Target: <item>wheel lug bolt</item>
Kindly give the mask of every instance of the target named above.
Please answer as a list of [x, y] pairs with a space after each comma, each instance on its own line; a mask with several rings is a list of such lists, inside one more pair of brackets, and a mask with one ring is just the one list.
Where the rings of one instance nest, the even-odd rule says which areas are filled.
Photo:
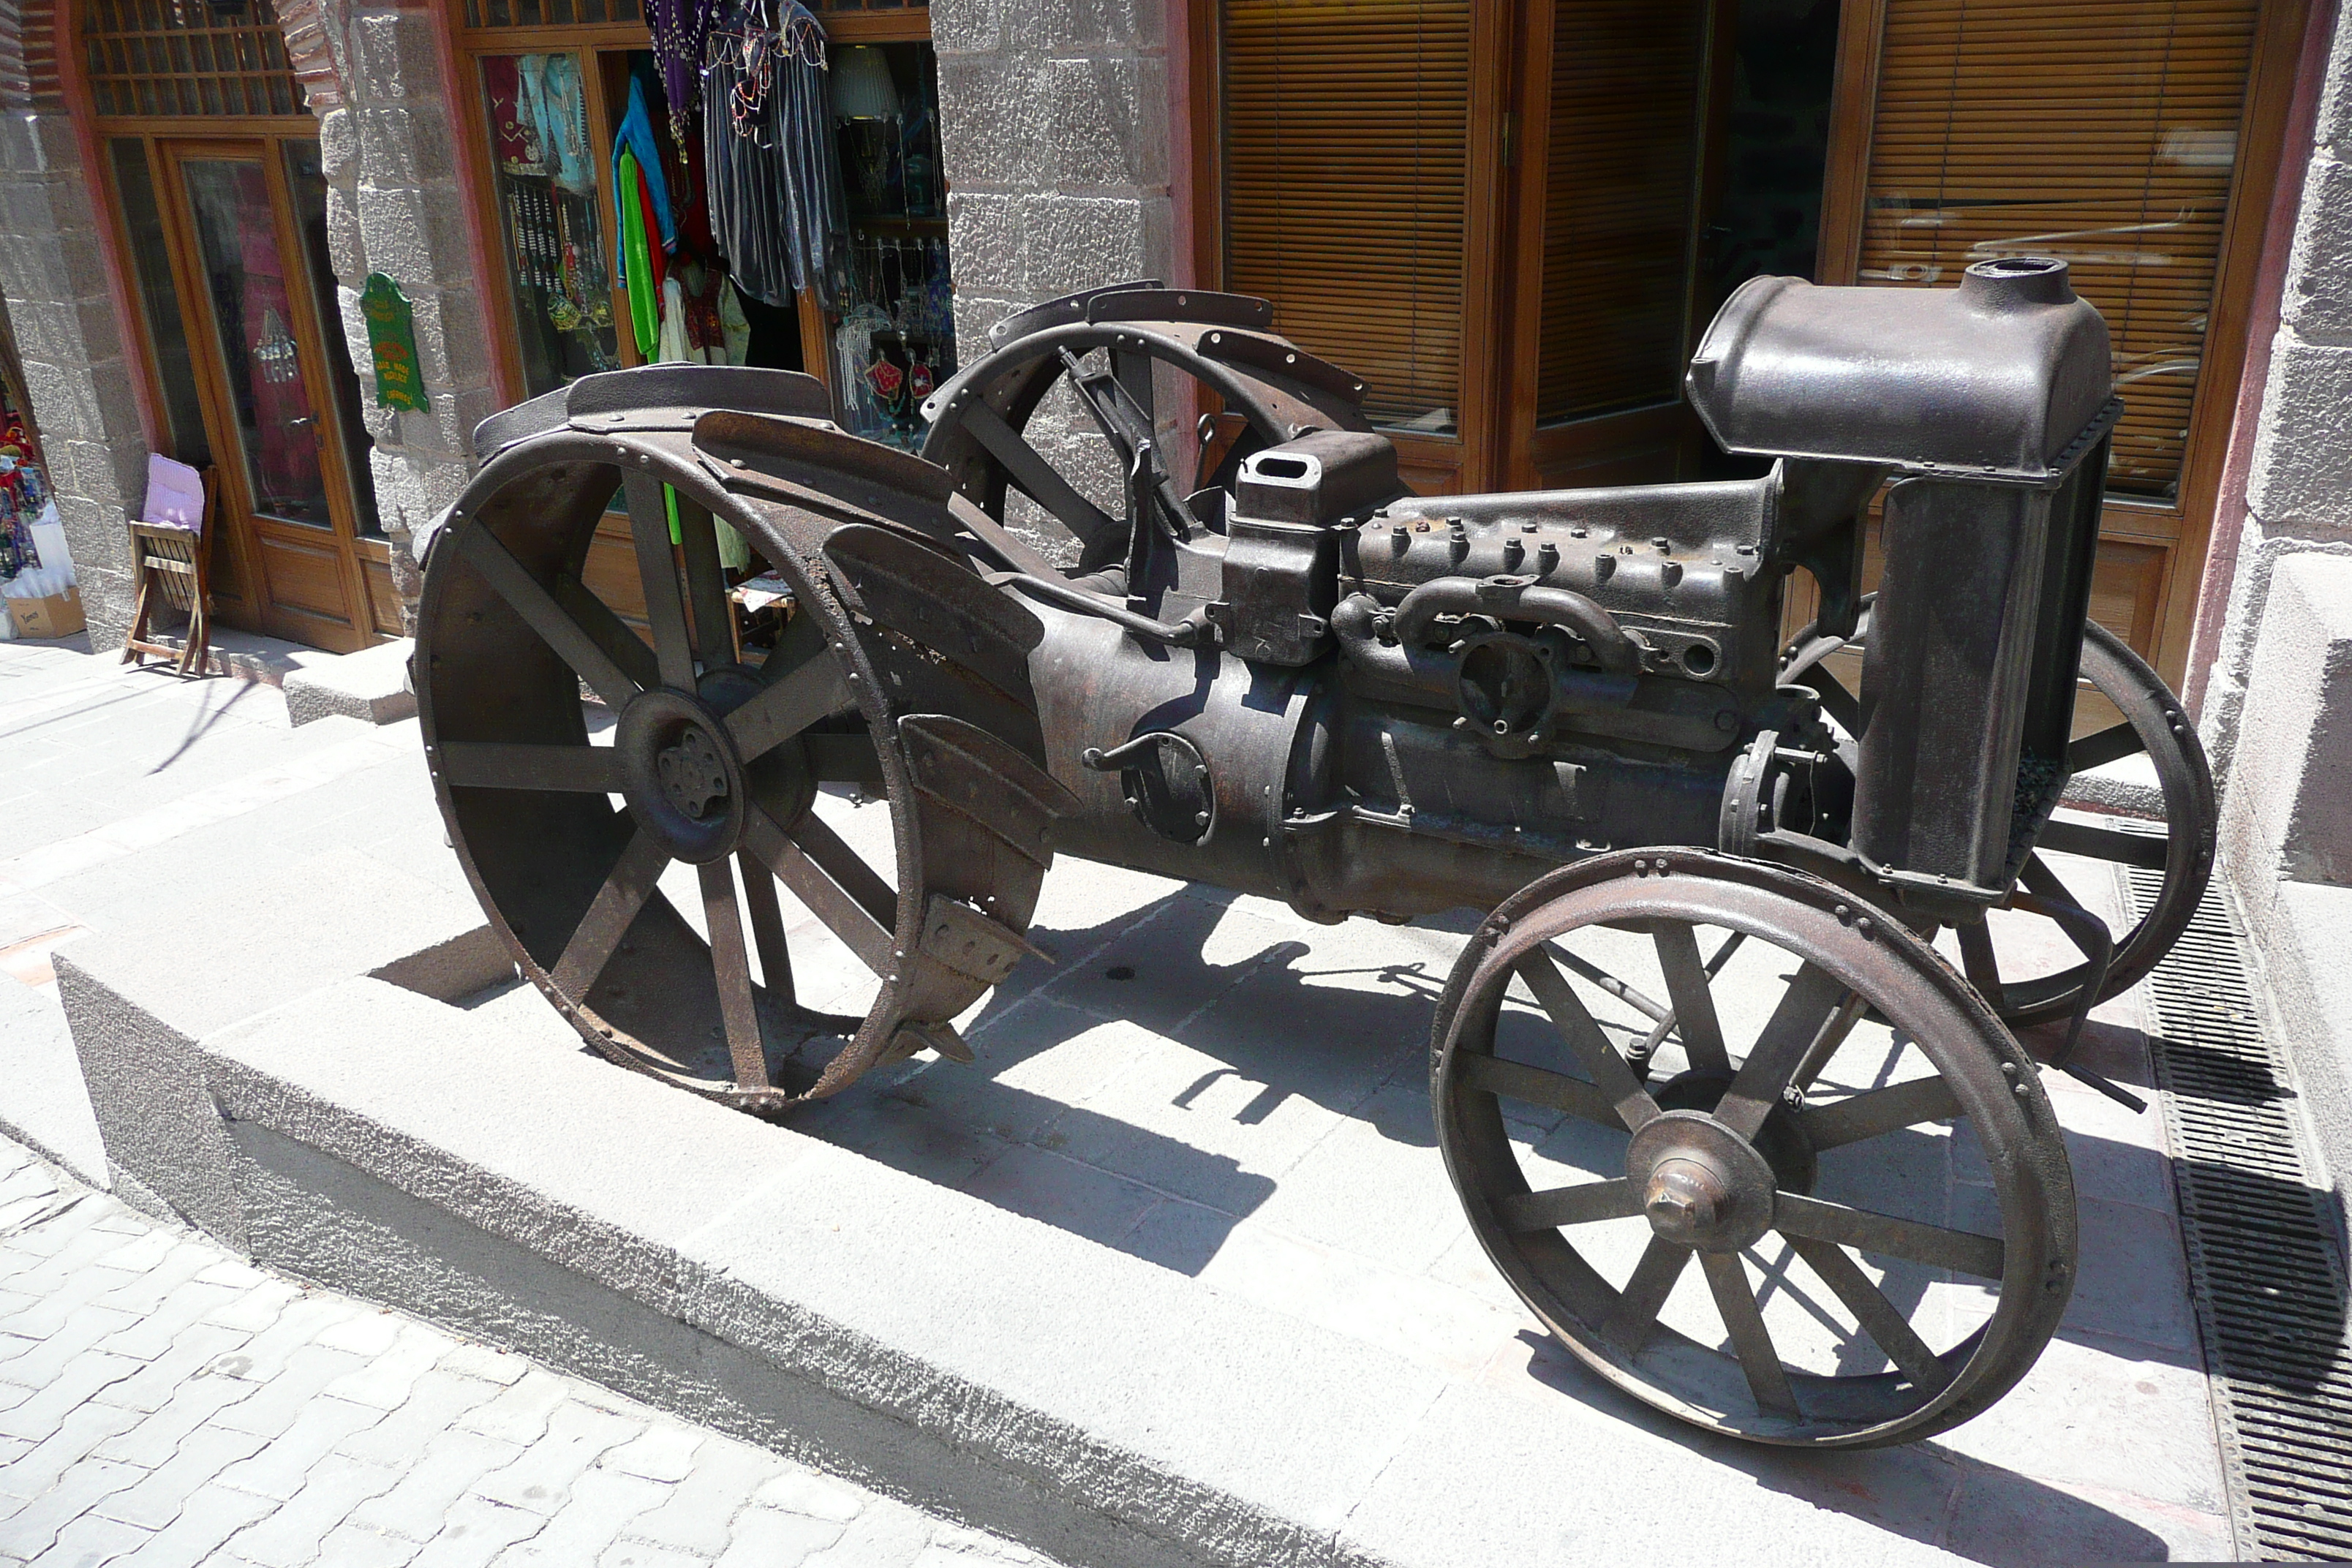
[[1692, 1160], [1674, 1156], [1660, 1163], [1651, 1173], [1644, 1194], [1643, 1209], [1657, 1234], [1671, 1240], [1692, 1242], [1703, 1237], [1721, 1222], [1731, 1195], [1718, 1173]]

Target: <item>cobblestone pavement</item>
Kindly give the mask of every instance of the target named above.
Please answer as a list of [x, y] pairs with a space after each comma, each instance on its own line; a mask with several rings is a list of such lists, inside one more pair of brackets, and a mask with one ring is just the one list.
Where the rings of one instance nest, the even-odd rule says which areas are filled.
[[15, 1142], [0, 1139], [0, 1561], [82, 1568], [210, 1564], [280, 1568], [316, 1562], [335, 1568], [989, 1568], [1045, 1560], [761, 1450], [686, 1425], [512, 1354], [465, 1342], [414, 1320], [250, 1267], [205, 1237], [154, 1222], [62, 1176]]

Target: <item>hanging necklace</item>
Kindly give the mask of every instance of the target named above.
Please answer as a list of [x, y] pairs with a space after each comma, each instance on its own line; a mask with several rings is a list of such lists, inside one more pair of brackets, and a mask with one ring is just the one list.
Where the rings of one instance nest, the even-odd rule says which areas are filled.
[[562, 331], [576, 331], [583, 323], [583, 315], [577, 292], [579, 260], [566, 210], [560, 204], [556, 209], [559, 247], [559, 286], [552, 293], [548, 304], [548, 312], [553, 324]]

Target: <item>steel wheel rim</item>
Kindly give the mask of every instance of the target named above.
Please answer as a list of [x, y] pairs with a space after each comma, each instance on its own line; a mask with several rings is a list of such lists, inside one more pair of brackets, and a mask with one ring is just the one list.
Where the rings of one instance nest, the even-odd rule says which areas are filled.
[[[2161, 884], [2129, 931], [2118, 938], [2095, 1005], [2123, 993], [2151, 972], [2186, 930], [2210, 880], [2216, 850], [2218, 811], [2210, 771], [2194, 725], [2161, 678], [2120, 639], [2097, 623], [2085, 621], [2081, 676], [2124, 715], [2124, 723], [2074, 742], [2076, 771], [2140, 752], [2147, 755], [2158, 774], [2167, 828], [2160, 859], [2114, 829], [2060, 826], [2059, 837], [2085, 846], [2091, 858], [2113, 858], [2129, 866], [2155, 858]], [[1854, 636], [1843, 639], [1822, 637], [1809, 625], [1792, 639], [1785, 655], [1781, 681], [1802, 681], [1825, 694], [1824, 711], [1850, 739], [1853, 696], [1823, 667], [1827, 657], [1842, 649], [1865, 647], [1874, 594], [1863, 599]], [[2051, 973], [1994, 984], [1989, 999], [2004, 1021], [2021, 1028], [2071, 1017], [2089, 969], [2088, 961]], [[2028, 858], [2027, 875], [2045, 890], [2057, 879], [2038, 854]], [[2114, 857], [2095, 854], [2099, 847], [2119, 850]], [[2128, 742], [2116, 733], [2126, 726], [2132, 732]]]
[[[1441, 1150], [1480, 1243], [1525, 1302], [1589, 1367], [1637, 1398], [1696, 1425], [1775, 1445], [1822, 1447], [1872, 1447], [1917, 1438], [1966, 1420], [2000, 1397], [2032, 1364], [2063, 1313], [2074, 1270], [2074, 1215], [2071, 1176], [2057, 1126], [2030, 1059], [1960, 976], [1912, 934], [1816, 879], [1759, 863], [1687, 852], [1601, 857], [1540, 879], [1499, 910], [1458, 963], [1439, 1008], [1433, 1092]], [[1679, 910], [1719, 930], [1846, 934], [1810, 958], [1840, 982], [1871, 981], [1889, 994], [1865, 999], [1928, 1031], [1916, 1040], [1982, 1142], [1995, 1176], [2002, 1225], [2000, 1300], [1990, 1321], [1957, 1344], [1935, 1351], [1948, 1379], [1932, 1392], [1900, 1371], [1832, 1379], [1790, 1371], [1798, 1415], [1770, 1414], [1741, 1360], [1662, 1326], [1630, 1356], [1607, 1326], [1649, 1261], [1620, 1290], [1576, 1251], [1575, 1228], [1528, 1230], [1527, 1178], [1503, 1121], [1498, 1074], [1475, 1061], [1495, 1058], [1495, 1026], [1510, 976], [1529, 952], [1604, 920], [1653, 919]], [[1580, 1205], [1552, 1191], [1535, 1200]], [[1852, 934], [1867, 920], [1874, 932], [1867, 942]]]
[[[772, 505], [715, 482], [688, 436], [696, 412], [655, 410], [613, 436], [561, 428], [508, 447], [477, 478], [430, 550], [416, 650], [420, 717], [436, 795], [462, 867], [519, 969], [602, 1056], [761, 1115], [841, 1089], [877, 1061], [938, 1041], [935, 1030], [987, 986], [922, 954], [923, 927], [942, 885], [925, 860], [939, 813], [923, 801], [894, 702], [888, 628], [845, 613], [829, 563], [806, 552], [858, 521], [941, 527], [934, 472], [823, 426], [713, 414], [734, 437], [782, 429], [795, 504]], [[647, 809], [611, 748], [589, 745], [581, 685], [603, 695], [624, 740], [636, 712], [658, 704], [672, 730], [717, 730], [718, 773], [744, 784], [745, 821], [695, 856], [656, 840]], [[713, 517], [746, 533], [790, 583], [801, 612], [762, 680], [689, 633], [716, 592]], [[579, 577], [607, 496], [628, 491], [632, 542], [658, 537], [657, 552], [636, 551], [654, 646], [586, 597]], [[824, 927], [871, 973], [872, 1000], [858, 1016], [804, 1006], [793, 960], [801, 938]], [[813, 808], [825, 769], [888, 801], [890, 857], [879, 872]], [[1037, 863], [961, 865], [943, 884], [951, 896], [983, 901], [1016, 932], [1024, 927], [1050, 849], [1034, 848]], [[671, 859], [695, 860], [705, 929], [698, 932], [656, 884]], [[677, 494], [687, 571], [672, 568], [662, 486]], [[788, 934], [777, 883], [813, 917]], [[665, 611], [652, 587], [666, 566], [675, 596]]]
[[1218, 321], [1116, 321], [1050, 325], [1013, 340], [969, 367], [939, 390], [926, 406], [931, 424], [922, 456], [948, 469], [958, 491], [1000, 522], [1005, 521], [1009, 495], [1018, 489], [1083, 545], [1081, 569], [1091, 570], [1112, 558], [1065, 503], [1015, 480], [1002, 445], [1007, 433], [1049, 468], [1052, 461], [1025, 440], [1036, 409], [1055, 387], [1070, 380], [1060, 354], [1080, 357], [1100, 349], [1122, 379], [1149, 378], [1149, 372], [1120, 371], [1121, 363], [1167, 365], [1212, 391], [1246, 426], [1211, 464], [1190, 476], [1196, 487], [1229, 486], [1244, 457], [1316, 427], [1362, 428], [1360, 381], [1347, 396], [1211, 357], [1202, 351], [1227, 339], [1264, 345], [1334, 381], [1345, 375], [1267, 332]]

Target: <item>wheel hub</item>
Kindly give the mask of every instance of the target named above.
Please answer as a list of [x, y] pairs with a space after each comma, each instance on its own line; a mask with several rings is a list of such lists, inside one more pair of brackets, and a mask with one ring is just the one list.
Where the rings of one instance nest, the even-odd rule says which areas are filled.
[[724, 800], [730, 790], [723, 760], [707, 731], [690, 727], [677, 744], [663, 749], [656, 756], [656, 767], [663, 791], [671, 803], [689, 817], [700, 822], [716, 802]]
[[699, 698], [665, 689], [643, 691], [625, 707], [616, 728], [614, 747], [621, 763], [625, 803], [641, 830], [655, 835], [673, 858], [698, 865], [721, 859], [740, 846], [749, 803], [743, 764], [719, 711]]
[[1644, 1211], [1659, 1236], [1692, 1244], [1719, 1228], [1737, 1197], [1725, 1173], [1708, 1163], [1678, 1154], [1662, 1161], [1652, 1172], [1644, 1198]]
[[1643, 1193], [1643, 1212], [1659, 1238], [1709, 1252], [1733, 1253], [1759, 1240], [1770, 1226], [1777, 1182], [1771, 1165], [1749, 1142], [1707, 1113], [1693, 1110], [1668, 1110], [1643, 1127], [1629, 1142], [1627, 1175]]

